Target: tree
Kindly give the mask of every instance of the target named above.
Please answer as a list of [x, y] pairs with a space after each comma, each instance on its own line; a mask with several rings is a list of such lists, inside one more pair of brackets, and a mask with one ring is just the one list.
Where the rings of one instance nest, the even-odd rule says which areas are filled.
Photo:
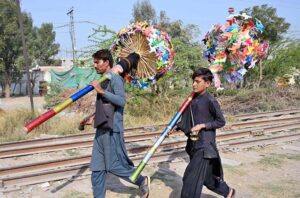
[[[187, 86], [186, 76], [189, 76], [196, 67], [200, 65], [205, 66], [208, 64], [202, 59], [201, 44], [198, 39], [200, 32], [198, 25], [190, 24], [184, 25], [182, 21], [180, 20], [171, 21], [167, 15], [165, 11], [160, 11], [160, 13], [156, 23], [153, 23], [160, 27], [164, 31], [168, 33], [171, 37], [172, 42], [175, 49], [175, 59], [173, 68], [158, 84], [165, 88], [171, 85], [176, 88], [176, 87], [181, 88]], [[133, 16], [134, 20], [143, 19], [148, 21], [155, 21], [155, 11], [152, 7], [149, 1], [143, 1], [141, 4], [138, 2], [133, 8]], [[153, 10], [150, 15], [146, 15], [149, 10]], [[146, 18], [142, 18], [142, 17], [144, 13]], [[142, 5], [143, 2], [147, 5], [143, 6]]]
[[199, 40], [200, 30], [198, 26], [194, 24], [190, 24], [184, 25], [181, 20], [170, 21], [169, 16], [168, 18], [165, 11], [161, 11], [158, 22], [158, 26], [163, 30], [170, 34], [175, 50], [175, 65], [178, 66], [188, 68], [193, 70], [199, 65], [207, 65], [205, 61], [202, 58], [202, 46]]
[[266, 40], [270, 42], [270, 44], [273, 44], [283, 38], [283, 34], [287, 32], [290, 26], [291, 25], [287, 22], [284, 21], [286, 20], [282, 17], [277, 16], [277, 12], [276, 8], [270, 7], [266, 4], [259, 6], [254, 6], [251, 8], [247, 8], [240, 12], [241, 13], [245, 13], [250, 16], [251, 16], [260, 20], [265, 27], [265, 29], [262, 35], [262, 39]]
[[156, 14], [155, 10], [152, 6], [149, 0], [142, 0], [141, 2], [139, 1], [136, 2], [133, 7], [133, 11], [132, 16], [133, 14], [133, 18], [132, 22], [141, 21], [147, 21], [149, 25], [150, 24], [155, 24], [156, 22]]
[[[22, 50], [22, 45], [17, 14], [17, 10], [16, 3], [10, 0], [1, 0], [0, 3], [0, 55], [1, 59], [0, 64], [0, 76], [1, 84], [4, 90], [5, 97], [10, 97], [10, 86], [14, 79], [19, 79], [21, 74], [23, 76], [24, 66], [25, 65]], [[41, 28], [33, 27], [33, 22], [31, 16], [27, 13], [23, 12], [22, 15], [23, 15], [24, 33], [26, 37], [26, 42], [28, 46], [30, 66], [34, 62], [38, 64], [52, 64], [54, 60], [50, 58], [58, 52], [59, 45], [54, 43], [55, 33], [53, 32], [53, 28], [52, 24], [43, 24]]]
[[[19, 69], [16, 63], [16, 61], [21, 52], [21, 40], [19, 31], [17, 31], [19, 26], [18, 27], [17, 9], [14, 1], [4, 0], [0, 2], [0, 10], [0, 56], [2, 59], [2, 65], [0, 73], [2, 77], [1, 78], [5, 93], [5, 97], [10, 97], [10, 87], [12, 80], [14, 72]], [[27, 14], [23, 14], [24, 21], [25, 27], [32, 22]]]
[[198, 39], [199, 37], [200, 31], [198, 26], [193, 24], [184, 25], [182, 21], [180, 20], [171, 21], [167, 15], [165, 11], [162, 11], [161, 10], [156, 24], [155, 22], [157, 17], [155, 15], [156, 11], [148, 0], [144, 0], [141, 2], [138, 1], [133, 8], [133, 17], [135, 21], [140, 20], [152, 21], [152, 23], [158, 25], [161, 29], [170, 34], [173, 43], [175, 48], [175, 67], [181, 67], [175, 69], [178, 70], [185, 71], [188, 69], [192, 70], [200, 64], [204, 64], [202, 57], [201, 49], [201, 45]]
[[[300, 41], [298, 40], [284, 39], [282, 41], [276, 44], [273, 48], [277, 48], [270, 53], [269, 57], [264, 63], [264, 71], [263, 69], [264, 80], [263, 85], [267, 86], [269, 87], [271, 83], [273, 83], [276, 78], [281, 78], [285, 76], [291, 76], [296, 75], [296, 73], [300, 71], [300, 67], [299, 63], [300, 59]], [[255, 80], [259, 74], [259, 68], [254, 68], [252, 71], [247, 73], [247, 77], [248, 79], [252, 79], [252, 81], [256, 81]]]
[[293, 75], [293, 72], [296, 70], [300, 71], [300, 64], [299, 66], [300, 58], [300, 41], [298, 40], [290, 40], [289, 39], [282, 41], [285, 43], [283, 43], [279, 46], [278, 46], [277, 50], [272, 52], [270, 55], [271, 58], [266, 62], [264, 72], [266, 79], [273, 80], [277, 77], [282, 77], [285, 75]]
[[59, 50], [59, 44], [55, 43], [55, 33], [53, 30], [53, 25], [50, 23], [43, 23], [40, 28], [36, 28], [36, 27], [33, 29], [36, 36], [36, 37], [33, 41], [33, 45], [31, 49], [31, 54], [36, 61], [37, 65], [52, 65], [56, 63], [56, 60], [52, 57], [57, 54], [58, 54]]
[[189, 76], [198, 65], [205, 66], [208, 64], [202, 59], [201, 45], [198, 39], [200, 32], [198, 25], [190, 24], [184, 25], [181, 20], [170, 21], [169, 17], [166, 15], [165, 11], [161, 11], [158, 22], [158, 26], [163, 30], [170, 34], [175, 50], [175, 60], [173, 69], [170, 73], [162, 82], [166, 82], [167, 84], [171, 84], [175, 87], [181, 88], [186, 86], [189, 84], [186, 80], [186, 76]]
[[[261, 21], [265, 28], [263, 33], [262, 35], [262, 39], [268, 41], [269, 45], [269, 51], [270, 53], [273, 49], [272, 45], [273, 46], [283, 38], [283, 34], [286, 33], [289, 28], [290, 25], [287, 21], [286, 23], [284, 18], [278, 16], [277, 13], [276, 8], [270, 7], [266, 4], [259, 6], [254, 6], [251, 8], [247, 8], [239, 13], [245, 13]], [[263, 67], [262, 62], [260, 62], [259, 69], [260, 69], [259, 74], [259, 81], [258, 85], [259, 85], [263, 78]]]
[[97, 29], [93, 28], [93, 34], [89, 35], [88, 38], [89, 40], [92, 44], [84, 49], [84, 53], [83, 51], [80, 55], [79, 54], [80, 60], [77, 64], [82, 67], [89, 67], [93, 65], [93, 61], [92, 54], [96, 52], [97, 50], [102, 49], [109, 49], [117, 38], [117, 33], [105, 25], [103, 26], [99, 26]]
[[170, 33], [175, 49], [175, 66], [178, 66], [183, 68], [181, 69], [186, 69], [188, 68], [192, 70], [193, 70], [200, 64], [202, 60], [201, 45], [199, 41], [197, 41], [197, 38], [199, 34], [199, 29], [197, 25], [191, 24], [183, 25], [182, 21], [178, 20], [177, 21], [171, 22], [169, 26], [166, 31]]

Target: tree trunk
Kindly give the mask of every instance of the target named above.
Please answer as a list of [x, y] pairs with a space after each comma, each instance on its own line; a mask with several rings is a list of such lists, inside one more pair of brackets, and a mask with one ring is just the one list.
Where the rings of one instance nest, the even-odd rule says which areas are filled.
[[32, 91], [31, 89], [32, 95], [34, 95], [34, 89], [36, 82], [36, 80], [38, 76], [36, 73], [32, 72], [31, 77], [31, 87]]
[[7, 82], [6, 80], [4, 88], [5, 87], [4, 89], [5, 97], [5, 98], [9, 98], [10, 96], [10, 84], [8, 80]]
[[1, 88], [1, 92], [0, 95], [1, 93], [0, 97], [4, 96], [4, 84], [2, 83], [0, 83]]
[[259, 69], [260, 69], [259, 73], [259, 77], [258, 88], [260, 87], [261, 82], [263, 78], [263, 74], [262, 61], [260, 61], [259, 64]]

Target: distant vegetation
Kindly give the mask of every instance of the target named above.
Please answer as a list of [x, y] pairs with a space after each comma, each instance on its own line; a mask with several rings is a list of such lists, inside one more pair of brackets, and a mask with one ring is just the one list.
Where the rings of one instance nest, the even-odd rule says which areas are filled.
[[[296, 87], [293, 88], [260, 88], [253, 91], [253, 89], [231, 89], [220, 92], [211, 92], [217, 97], [226, 116], [227, 122], [235, 122], [234, 114], [243, 113], [270, 111], [295, 108], [300, 107], [300, 88]], [[127, 94], [127, 103], [125, 107], [124, 123], [125, 127], [129, 127], [149, 125], [155, 124], [168, 123], [177, 111], [181, 104], [189, 94], [189, 89], [179, 90], [175, 89], [159, 93], [154, 97], [152, 93], [139, 93], [139, 95]], [[30, 139], [38, 137], [42, 134], [53, 135], [62, 135], [80, 133], [78, 126], [85, 113], [75, 112], [76, 107], [71, 107], [68, 112], [63, 112], [47, 121], [34, 130], [28, 135], [23, 134], [21, 130], [25, 123], [34, 118], [31, 114], [29, 110], [21, 109], [12, 110], [5, 112], [0, 110], [0, 142], [15, 141], [26, 139]], [[92, 126], [88, 126], [84, 132], [94, 132], [95, 130]], [[84, 99], [85, 100], [94, 100], [95, 96], [91, 95]], [[93, 111], [95, 106], [91, 105], [85, 107]], [[77, 108], [83, 112], [87, 109]]]

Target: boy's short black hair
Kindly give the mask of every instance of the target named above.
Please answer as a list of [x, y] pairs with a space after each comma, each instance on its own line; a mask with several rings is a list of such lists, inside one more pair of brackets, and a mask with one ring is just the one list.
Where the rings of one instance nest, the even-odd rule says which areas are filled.
[[194, 72], [192, 76], [193, 81], [196, 77], [201, 76], [202, 76], [202, 77], [205, 82], [210, 81], [212, 84], [213, 79], [213, 75], [211, 71], [207, 68], [200, 67], [200, 68], [195, 71]]
[[99, 50], [92, 55], [93, 58], [96, 59], [106, 61], [108, 60], [109, 62], [110, 67], [114, 66], [113, 65], [113, 58], [111, 53], [110, 50], [106, 49], [102, 49], [100, 50]]

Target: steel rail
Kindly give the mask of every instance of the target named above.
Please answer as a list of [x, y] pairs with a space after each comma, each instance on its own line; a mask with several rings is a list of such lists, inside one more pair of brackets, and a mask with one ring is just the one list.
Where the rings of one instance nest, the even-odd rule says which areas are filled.
[[[0, 168], [0, 177], [7, 175], [19, 174], [30, 171], [40, 171], [52, 168], [52, 169], [61, 166], [71, 166], [78, 165], [84, 163], [88, 163], [90, 159], [91, 155], [83, 155], [78, 157], [73, 157], [55, 160], [34, 163], [17, 166], [4, 168]], [[236, 132], [228, 133], [224, 133], [217, 136], [217, 142], [239, 139], [244, 138], [272, 133], [284, 130], [288, 130], [300, 128], [300, 123], [296, 123], [292, 124], [288, 124], [277, 126], [270, 126], [258, 129], [257, 128], [251, 129], [247, 129]], [[186, 143], [186, 138], [182, 136], [179, 140], [173, 137], [173, 141], [164, 143], [159, 147], [158, 151], [165, 150], [171, 150], [175, 148], [183, 148]], [[151, 145], [143, 145], [139, 146], [135, 146], [127, 149], [131, 157], [144, 154]], [[259, 135], [257, 132], [259, 129]], [[219, 144], [221, 145], [225, 143]]]
[[[21, 147], [30, 147], [34, 145], [44, 145], [45, 143], [49, 143], [61, 141], [63, 142], [80, 140], [85, 139], [91, 139], [95, 136], [95, 132], [92, 132], [88, 133], [78, 134], [72, 135], [68, 135], [59, 137], [55, 137], [36, 139], [28, 140], [12, 142], [4, 143], [0, 144], [0, 150], [5, 150], [12, 147], [16, 148]], [[139, 132], [139, 133], [143, 133], [151, 131], [156, 131], [160, 128], [159, 127], [165, 125], [163, 124], [159, 124], [155, 125], [149, 126], [144, 126], [124, 129], [124, 133], [127, 135], [133, 134]]]
[[[66, 142], [62, 141], [49, 143], [47, 144], [39, 145], [41, 144], [22, 147], [11, 147], [7, 149], [0, 150], [0, 158], [14, 157], [19, 156], [32, 154], [36, 153], [47, 152], [70, 149], [79, 148], [84, 148], [91, 147], [93, 143], [92, 139], [87, 140], [71, 141]], [[156, 137], [160, 135], [160, 132], [151, 132], [153, 133], [136, 134], [129, 136], [125, 136], [125, 142], [129, 143], [130, 142], [146, 140]], [[293, 117], [291, 118], [284, 118], [276, 119], [277, 122], [282, 121], [279, 123], [289, 123], [291, 124], [296, 123], [300, 123], [300, 117]], [[250, 123], [243, 125], [249, 127], [253, 125], [257, 126], [258, 125], [259, 126], [270, 123], [270, 119], [265, 121], [253, 122], [251, 121]], [[229, 136], [231, 134], [226, 132], [225, 136]], [[231, 126], [231, 128], [225, 127], [228, 130], [233, 128]], [[179, 133], [174, 133], [174, 135], [179, 135]], [[240, 126], [239, 123], [237, 123], [237, 126]]]
[[275, 118], [269, 119], [271, 118], [259, 120], [244, 121], [242, 122], [237, 122], [232, 124], [228, 124], [222, 128], [221, 127], [221, 131], [224, 130], [228, 130], [236, 128], [239, 128], [244, 127], [242, 128], [257, 126], [262, 126], [266, 125], [271, 124], [282, 122], [291, 121], [295, 121], [299, 122], [300, 120], [300, 116], [296, 115], [298, 116], [291, 116]]
[[[64, 137], [63, 140], [65, 141], [60, 141], [41, 144], [31, 145], [27, 145], [32, 141], [27, 142], [27, 144], [22, 146], [14, 147], [5, 147], [6, 149], [0, 150], [0, 158], [4, 158], [13, 157], [32, 154], [36, 153], [47, 152], [70, 149], [81, 148], [87, 148], [92, 146], [93, 142], [92, 138], [88, 139], [84, 139], [84, 138], [77, 140], [77, 136], [76, 135], [76, 142], [72, 136], [71, 138], [72, 141], [68, 141]], [[125, 136], [125, 142], [130, 143], [128, 142], [143, 141], [148, 140], [159, 136], [162, 132], [151, 132], [149, 133], [134, 134], [129, 136]], [[276, 122], [285, 123], [289, 123], [291, 124], [300, 122], [300, 117], [292, 117], [290, 118], [283, 118], [275, 119]], [[270, 120], [264, 120], [256, 122], [251, 121], [250, 123], [245, 123], [244, 126], [249, 127], [254, 125], [257, 126], [261, 126], [270, 123]], [[230, 130], [233, 127], [225, 127], [224, 129]], [[237, 123], [236, 126], [241, 126], [242, 123]], [[231, 133], [227, 133], [223, 136], [229, 136]], [[175, 133], [172, 135], [180, 135], [180, 133]]]
[[[5, 150], [11, 148], [16, 149], [19, 147], [23, 148], [26, 147], [31, 147], [35, 145], [41, 145], [48, 144], [54, 142], [56, 143], [60, 141], [65, 142], [69, 141], [73, 141], [87, 139], [92, 139], [95, 135], [94, 131], [89, 133], [77, 134], [58, 137], [45, 138], [29, 140], [19, 141], [14, 142], [2, 143], [0, 145], [0, 151]], [[164, 127], [168, 124], [164, 123], [161, 123], [163, 124], [150, 125], [146, 126], [134, 127], [124, 129], [124, 133], [125, 135], [138, 132], [141, 133], [152, 131], [157, 131], [159, 127]], [[248, 117], [246, 116], [252, 117], [256, 115], [262, 115], [267, 116], [272, 115], [270, 116], [277, 115], [284, 115], [284, 113], [288, 114], [300, 112], [300, 109], [292, 109], [290, 110], [286, 110], [271, 112], [256, 113], [244, 114], [236, 115], [237, 118], [241, 117], [243, 118]], [[232, 129], [238, 126], [241, 128], [244, 122], [240, 122], [235, 125], [235, 123], [230, 124], [230, 123], [222, 129], [220, 130], [227, 130], [228, 128]], [[244, 124], [246, 125], [249, 123], [247, 122]]]
[[[60, 137], [40, 139], [24, 141], [0, 144], [0, 158], [32, 154], [38, 152], [47, 152], [52, 150], [69, 149], [76, 148], [77, 146], [82, 148], [91, 146], [91, 141], [94, 136], [94, 133], [89, 133], [87, 134], [80, 134]], [[160, 135], [160, 133], [155, 131], [159, 126], [163, 126], [163, 124], [159, 124], [161, 125], [138, 127], [125, 130], [125, 141], [129, 142], [152, 138]], [[295, 122], [300, 121], [300, 116], [294, 116], [290, 117], [287, 117], [271, 119], [267, 119], [255, 121], [241, 122], [229, 124], [219, 130], [224, 131], [232, 130], [236, 128], [249, 127], [257, 126], [261, 126], [269, 124], [273, 124], [273, 122], [279, 123], [288, 122]], [[128, 130], [138, 130], [140, 129], [147, 129], [154, 132], [148, 133], [144, 131], [136, 134], [136, 132], [131, 131], [132, 136], [128, 134]]]
[[284, 110], [275, 111], [263, 112], [249, 113], [243, 114], [239, 114], [235, 116], [240, 120], [243, 121], [251, 119], [259, 118], [264, 117], [279, 116], [283, 115], [292, 114], [300, 113], [300, 109], [288, 109]]
[[249, 148], [255, 146], [259, 145], [257, 144], [263, 142], [263, 144], [258, 144], [261, 145], [267, 145], [277, 143], [278, 143], [279, 138], [281, 140], [288, 141], [292, 141], [300, 138], [300, 133], [294, 133], [296, 134], [282, 135], [276, 136], [264, 138], [259, 138], [251, 140], [242, 141], [229, 143], [225, 144], [222, 145], [221, 148], [231, 147], [232, 148]]
[[[33, 173], [26, 175], [19, 175], [17, 176], [0, 178], [0, 190], [5, 188], [21, 186], [35, 184], [44, 182], [51, 181], [59, 180], [68, 178], [69, 181], [86, 175], [90, 175], [91, 173], [89, 169], [89, 163], [84, 163], [79, 165], [70, 167], [63, 167], [59, 169], [41, 172], [39, 173]], [[150, 160], [151, 163], [155, 163], [169, 161], [179, 157], [186, 157], [186, 151], [182, 150], [171, 151], [167, 152], [159, 153]], [[133, 163], [138, 163], [144, 156], [139, 156], [137, 157], [132, 157]]]
[[[93, 139], [88, 139], [90, 140], [80, 140], [76, 141], [51, 143], [52, 144], [37, 145], [30, 147], [23, 147], [11, 148], [4, 150], [0, 150], [0, 158], [5, 158], [14, 157], [33, 154], [37, 153], [48, 152], [59, 151], [63, 150], [81, 148], [85, 148], [92, 147], [93, 143]], [[139, 141], [145, 141], [156, 137], [160, 135], [162, 133], [160, 132], [152, 132], [154, 133], [137, 134], [129, 136], [125, 136], [125, 143], [129, 143]], [[176, 136], [182, 134], [179, 132], [175, 132], [173, 136]]]
[[[46, 171], [38, 173], [33, 173], [26, 175], [22, 175], [10, 177], [4, 177], [0, 178], [0, 188], [4, 189], [5, 188], [35, 184], [44, 182], [51, 181], [59, 180], [68, 178], [69, 180], [67, 182], [74, 180], [83, 176], [86, 176], [90, 174], [89, 167], [88, 163], [84, 163], [76, 166], [69, 167], [65, 167], [55, 170]], [[300, 137], [300, 132], [295, 134], [286, 135], [282, 135], [266, 138], [257, 139], [246, 141], [239, 141], [232, 143], [221, 145], [220, 144], [219, 148], [242, 146], [240, 145], [245, 145], [245, 147], [251, 147], [257, 145], [265, 144], [269, 144], [288, 141], [298, 140]], [[178, 150], [167, 151], [169, 152], [157, 153], [149, 162], [154, 163], [165, 161], [169, 161], [174, 159], [178, 157], [188, 157], [183, 149], [176, 149]], [[133, 162], [138, 162], [143, 156], [139, 156], [131, 158], [135, 161]]]

